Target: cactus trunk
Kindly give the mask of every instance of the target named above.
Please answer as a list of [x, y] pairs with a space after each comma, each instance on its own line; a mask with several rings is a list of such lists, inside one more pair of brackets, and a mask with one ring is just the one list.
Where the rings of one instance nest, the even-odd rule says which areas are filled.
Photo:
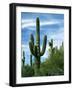
[[37, 52], [37, 57], [35, 57], [35, 63], [36, 69], [39, 69], [40, 67], [40, 26], [39, 19], [37, 17], [36, 24], [36, 40]]
[[39, 67], [40, 69], [40, 57], [35, 57], [35, 71], [34, 69], [35, 73], [35, 76], [39, 76], [40, 74]]
[[30, 39], [29, 46], [31, 54], [34, 55], [35, 59], [35, 75], [37, 76], [39, 74], [40, 62], [40, 57], [44, 55], [46, 49], [47, 37], [45, 34], [43, 43], [42, 52], [40, 49], [40, 22], [38, 17], [36, 20], [36, 42], [34, 46], [34, 38], [32, 34], [30, 35]]

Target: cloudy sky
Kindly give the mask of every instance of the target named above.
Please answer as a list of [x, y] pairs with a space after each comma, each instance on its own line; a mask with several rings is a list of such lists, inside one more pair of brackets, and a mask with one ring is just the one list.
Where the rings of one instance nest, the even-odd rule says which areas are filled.
[[24, 49], [25, 53], [25, 58], [26, 58], [25, 62], [26, 64], [30, 64], [30, 53], [29, 46], [30, 34], [33, 34], [35, 40], [36, 25], [36, 18], [39, 17], [40, 21], [40, 47], [42, 47], [42, 43], [44, 35], [47, 35], [47, 46], [45, 54], [42, 56], [42, 60], [44, 60], [44, 58], [47, 58], [48, 54], [48, 50], [49, 46], [48, 48], [48, 42], [52, 39], [54, 39], [54, 46], [58, 46], [58, 48], [61, 44], [64, 38], [64, 15], [62, 14], [56, 14], [50, 13], [52, 14], [46, 13], [34, 13], [26, 12], [22, 12], [21, 15], [21, 35], [22, 49], [22, 53]]

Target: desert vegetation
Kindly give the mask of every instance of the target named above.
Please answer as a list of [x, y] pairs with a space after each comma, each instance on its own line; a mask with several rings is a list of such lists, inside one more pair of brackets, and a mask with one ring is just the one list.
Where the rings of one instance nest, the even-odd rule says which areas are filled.
[[[29, 42], [30, 56], [30, 65], [26, 65], [25, 62], [26, 60], [25, 55], [25, 51], [23, 51], [22, 65], [21, 69], [21, 73], [22, 77], [26, 77], [39, 76], [51, 76], [60, 75], [64, 75], [64, 46], [62, 41], [62, 45], [58, 48], [57, 46], [54, 47], [53, 39], [52, 39], [48, 42], [47, 40], [47, 36], [45, 35], [43, 40], [42, 43], [43, 41], [42, 49], [41, 51], [40, 44], [40, 21], [38, 17], [36, 20], [36, 41], [34, 44], [34, 38], [32, 34], [31, 33]], [[46, 48], [46, 44], [48, 43], [48, 47], [49, 47], [48, 52], [48, 58], [47, 56], [43, 62], [42, 61], [41, 57], [44, 55]], [[35, 58], [32, 58], [33, 57]]]

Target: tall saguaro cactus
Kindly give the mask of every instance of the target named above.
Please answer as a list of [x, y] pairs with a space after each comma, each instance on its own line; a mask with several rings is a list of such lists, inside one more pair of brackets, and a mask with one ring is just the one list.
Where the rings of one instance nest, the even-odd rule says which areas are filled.
[[40, 57], [44, 55], [46, 49], [47, 37], [45, 34], [43, 42], [42, 50], [40, 50], [40, 21], [38, 17], [37, 16], [36, 23], [36, 42], [34, 46], [34, 38], [32, 34], [30, 36], [30, 40], [29, 45], [31, 54], [34, 55], [35, 59], [35, 75], [37, 76], [39, 72], [40, 64]]
[[23, 50], [23, 56], [22, 61], [24, 67], [25, 61], [25, 52]]

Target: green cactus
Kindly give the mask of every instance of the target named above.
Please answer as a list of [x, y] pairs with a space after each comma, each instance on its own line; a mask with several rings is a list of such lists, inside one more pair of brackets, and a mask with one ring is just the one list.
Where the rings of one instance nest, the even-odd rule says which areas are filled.
[[53, 39], [51, 39], [51, 42], [50, 40], [49, 45], [51, 49], [51, 54], [52, 56], [55, 50], [55, 48], [53, 46]]
[[23, 50], [23, 56], [22, 63], [24, 67], [25, 61], [25, 52]]
[[50, 48], [51, 47], [52, 50], [53, 48], [53, 40], [52, 38], [50, 42], [49, 43]]
[[34, 38], [32, 34], [30, 35], [30, 39], [29, 46], [31, 54], [34, 55], [35, 59], [35, 75], [37, 76], [39, 72], [40, 64], [40, 57], [44, 55], [46, 48], [47, 38], [46, 34], [44, 37], [42, 49], [42, 52], [40, 49], [40, 22], [38, 17], [37, 16], [36, 23], [36, 42], [34, 46]]
[[30, 53], [30, 64], [32, 68], [32, 55]]

